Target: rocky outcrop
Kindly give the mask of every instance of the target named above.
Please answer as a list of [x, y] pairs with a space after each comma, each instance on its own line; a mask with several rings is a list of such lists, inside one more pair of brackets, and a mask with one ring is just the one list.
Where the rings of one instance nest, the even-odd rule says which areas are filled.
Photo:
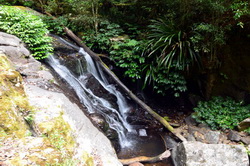
[[[14, 36], [0, 32], [0, 50], [3, 54], [7, 55], [15, 68], [19, 76], [22, 75], [23, 79], [13, 84], [14, 87], [22, 85], [25, 90], [26, 95], [23, 94], [30, 106], [29, 112], [27, 111], [28, 116], [26, 118], [28, 120], [23, 120], [25, 116], [20, 116], [19, 119], [30, 124], [31, 128], [31, 136], [27, 137], [23, 134], [24, 140], [30, 140], [31, 143], [30, 148], [12, 148], [13, 154], [17, 151], [23, 152], [20, 160], [25, 163], [25, 158], [27, 161], [28, 151], [35, 148], [31, 148], [36, 146], [35, 151], [40, 151], [36, 156], [38, 159], [32, 162], [26, 161], [28, 165], [50, 164], [49, 162], [62, 164], [60, 163], [63, 162], [85, 165], [98, 165], [117, 166], [121, 165], [117, 158], [114, 150], [111, 145], [110, 141], [95, 127], [76, 104], [71, 102], [61, 91], [58, 84], [55, 79], [46, 67], [31, 57], [28, 50], [24, 46], [20, 39], [19, 39]], [[0, 151], [4, 153], [8, 151], [10, 147], [4, 146], [12, 141], [15, 142], [18, 147], [27, 146], [29, 141], [21, 142], [19, 140], [15, 140], [8, 136], [7, 142], [1, 147]], [[9, 163], [18, 158], [5, 158], [3, 164]], [[48, 145], [52, 148], [40, 147], [48, 142]], [[0, 94], [4, 91], [0, 88]], [[17, 102], [16, 107], [20, 107]], [[24, 133], [29, 129], [25, 129]], [[45, 160], [50, 158], [52, 160]], [[33, 142], [38, 142], [37, 144]], [[32, 151], [31, 153], [36, 153]]]
[[245, 146], [240, 145], [236, 145], [216, 144], [207, 144], [199, 142], [184, 142], [179, 145], [173, 149], [172, 154], [172, 158], [174, 162], [175, 166], [237, 166], [249, 166], [249, 161], [248, 156], [244, 147]]
[[193, 116], [188, 116], [185, 120], [186, 124], [178, 128], [186, 139], [188, 140], [188, 142], [184, 142], [173, 147], [172, 154], [172, 159], [174, 162], [175, 166], [234, 166], [238, 165], [243, 166], [249, 166], [249, 161], [247, 151], [249, 144], [249, 134], [245, 132], [239, 132], [231, 130], [217, 131], [219, 130], [211, 130], [207, 125], [198, 123], [191, 117]]

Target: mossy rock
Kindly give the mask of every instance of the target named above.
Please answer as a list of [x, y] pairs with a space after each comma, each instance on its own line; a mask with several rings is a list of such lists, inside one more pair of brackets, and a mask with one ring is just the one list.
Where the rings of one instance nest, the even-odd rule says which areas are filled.
[[22, 78], [19, 73], [14, 70], [11, 66], [10, 62], [8, 61], [7, 57], [2, 54], [0, 54], [0, 70], [2, 71], [0, 74], [0, 118], [1, 116], [0, 123], [0, 130], [1, 130], [0, 134], [1, 136], [8, 135], [12, 135], [19, 138], [24, 137], [29, 132], [28, 127], [22, 115], [28, 110], [30, 110], [30, 107], [24, 94], [24, 90], [22, 86], [15, 86], [18, 85], [16, 84], [21, 85]]

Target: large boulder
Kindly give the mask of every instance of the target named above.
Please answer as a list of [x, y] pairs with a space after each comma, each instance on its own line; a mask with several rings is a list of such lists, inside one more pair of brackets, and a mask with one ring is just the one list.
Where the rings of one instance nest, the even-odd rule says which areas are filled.
[[172, 154], [172, 158], [175, 165], [176, 166], [249, 166], [249, 161], [247, 153], [245, 147], [241, 145], [237, 145], [215, 144], [207, 144], [199, 142], [183, 142], [173, 149]]
[[[56, 80], [46, 67], [31, 57], [28, 50], [24, 46], [20, 39], [12, 35], [0, 32], [0, 52], [4, 53], [8, 57], [15, 67], [15, 69], [19, 71], [23, 77], [23, 82], [21, 83], [24, 87], [30, 105], [36, 110], [34, 113], [32, 122], [34, 131], [37, 133], [36, 138], [40, 138], [42, 134], [46, 136], [50, 133], [58, 133], [53, 135], [56, 136], [61, 133], [66, 133], [64, 139], [68, 140], [67, 145], [71, 145], [68, 147], [59, 147], [62, 149], [72, 149], [73, 154], [72, 159], [73, 160], [83, 164], [81, 165], [90, 165], [117, 166], [122, 165], [117, 158], [116, 154], [110, 142], [91, 122], [78, 105], [73, 102], [62, 93]], [[3, 149], [9, 149], [9, 147], [0, 147]], [[47, 161], [40, 164], [45, 166]], [[24, 149], [21, 151], [29, 151], [29, 149]], [[41, 153], [45, 153], [46, 152], [40, 149]], [[0, 166], [1, 164], [1, 152], [0, 154]], [[60, 142], [55, 142], [61, 146]], [[25, 155], [21, 160], [25, 160]], [[5, 162], [9, 162], [7, 158]], [[33, 165], [29, 163], [26, 165]], [[1, 95], [1, 88], [0, 93]]]

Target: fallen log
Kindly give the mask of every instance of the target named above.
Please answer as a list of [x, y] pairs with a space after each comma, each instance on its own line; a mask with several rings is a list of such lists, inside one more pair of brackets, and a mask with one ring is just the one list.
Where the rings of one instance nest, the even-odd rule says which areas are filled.
[[127, 159], [119, 159], [119, 160], [123, 165], [127, 165], [137, 162], [153, 162], [151, 163], [161, 161], [169, 157], [170, 157], [171, 154], [169, 150], [166, 150], [166, 151], [159, 155], [153, 157], [141, 156], [133, 158]]
[[173, 127], [162, 117], [157, 113], [154, 111], [147, 105], [141, 100], [120, 81], [118, 77], [114, 74], [100, 58], [100, 57], [86, 46], [79, 37], [76, 36], [71, 30], [66, 27], [64, 27], [64, 32], [74, 41], [88, 53], [102, 68], [109, 76], [113, 78], [113, 79], [129, 96], [132, 99], [137, 103], [145, 110], [149, 113], [165, 127], [177, 137], [182, 141], [186, 141], [186, 140], [180, 133], [175, 131]]

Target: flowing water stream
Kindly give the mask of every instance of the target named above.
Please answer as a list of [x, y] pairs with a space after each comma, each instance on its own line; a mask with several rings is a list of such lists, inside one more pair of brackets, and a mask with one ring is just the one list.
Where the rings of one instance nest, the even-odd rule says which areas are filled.
[[48, 58], [47, 62], [54, 70], [75, 92], [81, 103], [86, 107], [89, 114], [98, 114], [102, 116], [109, 125], [110, 128], [116, 131], [121, 149], [120, 153], [120, 157], [128, 157], [140, 155], [148, 155], [150, 156], [157, 155], [165, 150], [165, 148], [160, 137], [158, 139], [155, 135], [152, 137], [144, 133], [142, 138], [142, 136], [135, 127], [127, 122], [127, 118], [130, 110], [134, 109], [128, 102], [129, 100], [122, 94], [114, 83], [112, 83], [102, 70], [100, 66], [92, 60], [91, 56], [81, 48], [74, 45], [59, 37], [55, 38], [61, 43], [62, 43], [71, 49], [78, 50], [78, 52], [73, 51], [72, 56], [69, 52], [63, 55], [63, 51], [60, 51], [54, 55]]
[[[99, 68], [99, 66], [95, 63], [93, 61], [89, 54], [81, 48], [79, 50], [79, 55], [82, 56], [77, 61], [77, 66], [74, 66], [79, 70], [79, 75], [74, 74], [71, 70], [64, 65], [62, 60], [55, 56], [50, 56], [48, 59], [48, 63], [74, 90], [82, 103], [86, 106], [89, 113], [98, 113], [102, 115], [108, 123], [110, 128], [111, 128], [117, 132], [121, 148], [123, 148], [131, 146], [133, 141], [129, 139], [126, 135], [129, 133], [134, 133], [135, 131], [130, 124], [126, 122], [127, 115], [126, 115], [130, 108], [126, 101], [125, 97], [116, 89], [115, 85], [109, 84], [103, 73]], [[91, 89], [86, 86], [91, 75], [94, 77], [108, 93], [116, 97], [116, 105], [105, 99], [97, 96]]]

